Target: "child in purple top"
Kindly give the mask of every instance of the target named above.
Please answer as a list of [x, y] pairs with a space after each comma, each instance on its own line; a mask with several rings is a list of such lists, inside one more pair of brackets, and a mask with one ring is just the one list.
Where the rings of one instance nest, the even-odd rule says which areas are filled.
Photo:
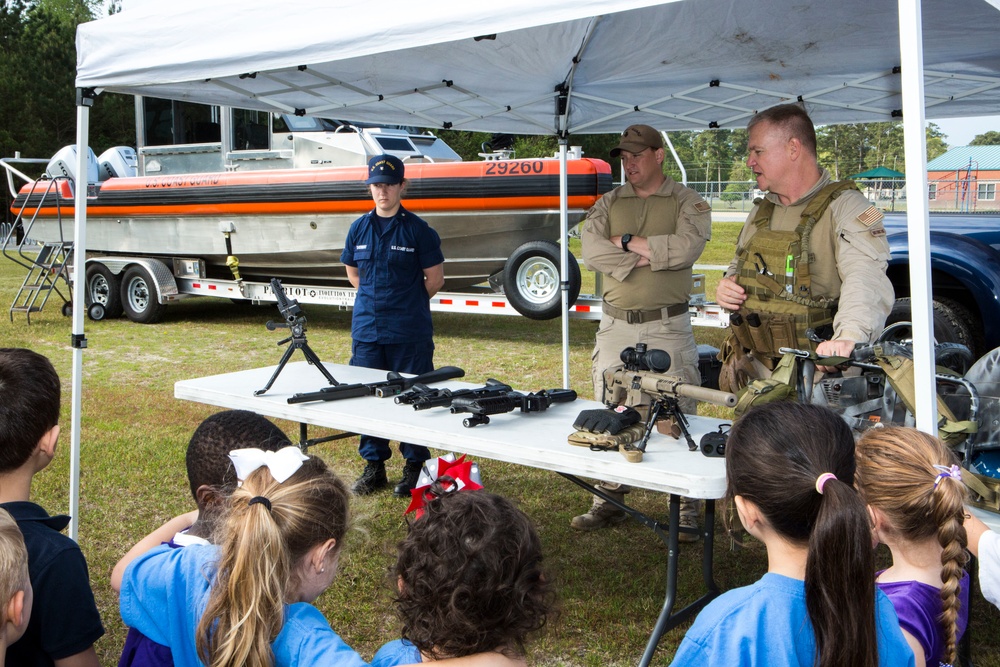
[[937, 437], [904, 426], [868, 430], [857, 443], [857, 486], [868, 505], [874, 521], [874, 540], [888, 546], [893, 557], [893, 566], [876, 574], [878, 585], [890, 598], [896, 609], [904, 635], [914, 652], [917, 667], [956, 664], [957, 647], [968, 621], [969, 577], [965, 571], [967, 536], [964, 525], [966, 493], [954, 455]]

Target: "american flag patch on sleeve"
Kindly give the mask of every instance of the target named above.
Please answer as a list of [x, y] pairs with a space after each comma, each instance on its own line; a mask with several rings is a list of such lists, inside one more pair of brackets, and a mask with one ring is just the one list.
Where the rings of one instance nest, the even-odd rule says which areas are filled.
[[883, 219], [884, 215], [876, 206], [872, 205], [865, 210], [861, 214], [857, 216], [857, 220], [865, 226], [869, 227]]

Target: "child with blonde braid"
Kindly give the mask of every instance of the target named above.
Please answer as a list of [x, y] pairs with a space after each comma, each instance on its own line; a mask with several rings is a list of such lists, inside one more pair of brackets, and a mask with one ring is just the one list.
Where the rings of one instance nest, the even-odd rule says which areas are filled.
[[[177, 550], [163, 544], [141, 555], [130, 552], [134, 559], [121, 567], [120, 600], [121, 618], [153, 641], [170, 647], [175, 664], [215, 667], [319, 666], [360, 667], [367, 664], [333, 631], [321, 613], [311, 603], [334, 581], [348, 524], [350, 491], [320, 458], [304, 455], [297, 447], [287, 447], [273, 453], [249, 448], [230, 453], [240, 484], [229, 497], [228, 511], [214, 535], [218, 545], [193, 545]], [[502, 667], [519, 664], [499, 655], [453, 665], [495, 665]], [[176, 529], [170, 521], [158, 530], [168, 534]]]
[[967, 537], [963, 523], [967, 496], [955, 455], [936, 437], [911, 428], [894, 426], [867, 431], [858, 442], [856, 483], [872, 513], [876, 541], [888, 545], [893, 561], [892, 566], [877, 574], [877, 585], [888, 595], [896, 609], [904, 635], [914, 652], [917, 667], [956, 664], [958, 643], [968, 625], [969, 575], [965, 570]]
[[872, 582], [875, 562], [868, 511], [853, 485], [855, 472], [854, 437], [843, 419], [824, 407], [787, 402], [773, 402], [751, 409], [732, 425], [726, 448], [727, 499], [734, 503], [743, 527], [766, 546], [769, 572], [752, 585], [725, 592], [706, 606], [685, 636], [671, 664], [678, 666], [732, 666], [901, 667], [914, 664], [912, 652], [904, 639], [890, 601]]

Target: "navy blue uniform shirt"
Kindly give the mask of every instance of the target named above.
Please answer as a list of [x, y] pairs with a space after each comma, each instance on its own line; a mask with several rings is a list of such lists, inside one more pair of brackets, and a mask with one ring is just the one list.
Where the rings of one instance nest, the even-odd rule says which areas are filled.
[[374, 219], [374, 210], [358, 218], [349, 229], [340, 261], [359, 270], [359, 285], [352, 316], [352, 338], [358, 341], [382, 344], [417, 342], [432, 339], [433, 330], [428, 296], [424, 283], [423, 270], [444, 262], [439, 235], [423, 220], [401, 207], [380, 235]]

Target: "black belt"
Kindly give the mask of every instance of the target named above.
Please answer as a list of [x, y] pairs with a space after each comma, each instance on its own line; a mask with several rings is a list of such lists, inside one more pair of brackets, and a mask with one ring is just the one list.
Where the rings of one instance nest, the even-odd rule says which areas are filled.
[[665, 319], [669, 319], [689, 312], [689, 305], [684, 303], [676, 304], [672, 304], [660, 309], [648, 310], [626, 310], [617, 308], [611, 305], [606, 302], [602, 302], [602, 312], [616, 319], [624, 320], [631, 324], [640, 324]]

